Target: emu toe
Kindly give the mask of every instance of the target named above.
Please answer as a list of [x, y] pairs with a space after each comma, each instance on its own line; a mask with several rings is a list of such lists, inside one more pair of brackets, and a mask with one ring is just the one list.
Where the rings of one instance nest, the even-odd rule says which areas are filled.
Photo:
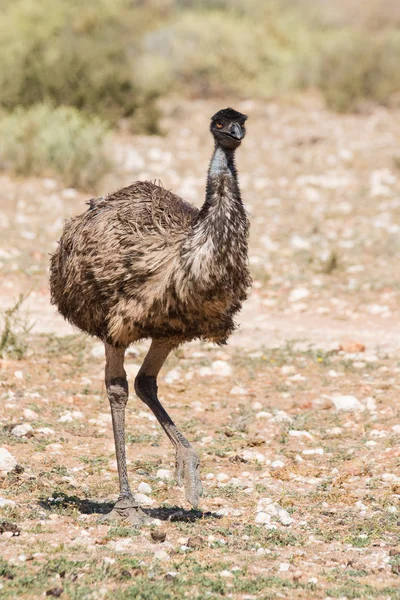
[[152, 520], [148, 517], [138, 505], [133, 498], [129, 498], [125, 499], [121, 499], [117, 501], [110, 513], [103, 515], [99, 520], [100, 523], [110, 523], [120, 521], [127, 521], [133, 526], [137, 528], [147, 524], [150, 524]]
[[198, 507], [203, 491], [200, 475], [200, 462], [197, 454], [192, 447], [179, 446], [176, 455], [176, 469], [175, 476], [178, 486], [184, 486], [186, 499], [194, 508]]

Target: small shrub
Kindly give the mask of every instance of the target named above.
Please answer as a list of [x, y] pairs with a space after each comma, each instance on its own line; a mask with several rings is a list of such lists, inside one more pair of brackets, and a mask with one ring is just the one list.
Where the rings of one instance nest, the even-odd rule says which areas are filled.
[[[154, 3], [137, 3], [130, 0], [87, 0], [83, 3], [78, 0], [61, 1], [57, 0], [8, 0], [3, 2], [0, 23], [0, 106], [10, 111], [19, 105], [28, 106], [49, 101], [57, 105], [74, 106], [90, 115], [95, 114], [114, 124], [121, 118], [130, 118], [134, 128], [147, 128], [149, 120], [153, 129], [156, 94], [138, 86], [134, 80], [132, 67], [140, 37], [149, 25], [156, 23], [160, 11]], [[145, 119], [142, 113], [149, 111]], [[140, 108], [142, 114], [135, 115]]]
[[27, 317], [21, 314], [21, 306], [27, 297], [21, 294], [13, 306], [4, 312], [4, 316], [1, 320], [2, 328], [0, 335], [0, 358], [5, 358], [22, 359], [25, 355], [28, 348], [27, 337], [33, 325], [29, 323]]
[[18, 108], [0, 120], [0, 167], [12, 173], [24, 175], [52, 175], [61, 176], [66, 185], [84, 188], [92, 187], [110, 169], [111, 163], [105, 151], [105, 137], [108, 131], [108, 125], [97, 117], [87, 117], [72, 107], [53, 108], [48, 104], [40, 104], [27, 109]]
[[149, 90], [161, 81], [164, 90], [178, 87], [184, 94], [201, 96], [233, 94], [241, 97], [254, 95], [264, 97], [279, 90], [291, 87], [298, 55], [308, 43], [303, 23], [290, 14], [271, 11], [262, 12], [259, 19], [237, 10], [233, 11], [183, 11], [144, 36], [141, 55], [136, 62], [137, 76]]
[[381, 104], [387, 104], [392, 96], [400, 91], [400, 72], [398, 68], [398, 62], [400, 54], [400, 31], [387, 32], [377, 35], [351, 31], [344, 31], [330, 36], [318, 55], [316, 60], [315, 83], [322, 93], [329, 108], [338, 111], [347, 111], [356, 109], [364, 101], [370, 101]]

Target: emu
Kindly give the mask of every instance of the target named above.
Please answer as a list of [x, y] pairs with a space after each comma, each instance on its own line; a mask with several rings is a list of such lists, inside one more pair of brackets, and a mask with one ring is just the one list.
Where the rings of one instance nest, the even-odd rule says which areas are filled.
[[128, 481], [125, 451], [125, 409], [128, 399], [128, 385], [123, 363], [126, 347], [139, 340], [151, 338], [151, 345], [134, 383], [137, 396], [151, 409], [175, 448], [176, 456], [176, 480], [179, 486], [184, 485], [186, 498], [196, 509], [202, 493], [198, 455], [176, 426], [158, 399], [157, 376], [169, 353], [184, 342], [198, 338], [224, 345], [235, 327], [234, 316], [240, 309], [251, 283], [248, 267], [248, 242], [249, 222], [241, 199], [234, 154], [245, 135], [246, 115], [228, 108], [219, 111], [211, 119], [210, 130], [214, 138], [214, 149], [208, 172], [205, 201], [200, 210], [164, 188], [147, 181], [134, 183], [107, 196], [90, 200], [88, 211], [67, 221], [57, 248], [51, 259], [50, 277], [51, 299], [65, 319], [85, 332], [102, 340], [105, 345], [105, 383], [111, 410], [120, 489], [119, 497], [112, 511], [105, 516], [107, 520], [123, 518], [138, 526], [147, 521], [145, 515], [134, 499]]

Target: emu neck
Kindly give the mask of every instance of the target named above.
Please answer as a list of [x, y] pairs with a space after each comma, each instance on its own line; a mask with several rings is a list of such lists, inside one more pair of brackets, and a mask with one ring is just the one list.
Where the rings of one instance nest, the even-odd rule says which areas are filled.
[[247, 251], [248, 219], [242, 203], [238, 184], [233, 152], [216, 145], [209, 167], [206, 189], [206, 197], [203, 205], [188, 237], [183, 243], [182, 254], [187, 281], [194, 284], [197, 290], [214, 289], [219, 286], [224, 285], [234, 287], [238, 272], [247, 272]]
[[206, 200], [203, 209], [210, 205], [214, 205], [229, 198], [226, 197], [229, 196], [231, 201], [240, 200], [240, 192], [237, 181], [237, 173], [234, 161], [234, 151], [223, 148], [216, 143], [213, 155], [211, 159], [208, 173], [206, 189]]

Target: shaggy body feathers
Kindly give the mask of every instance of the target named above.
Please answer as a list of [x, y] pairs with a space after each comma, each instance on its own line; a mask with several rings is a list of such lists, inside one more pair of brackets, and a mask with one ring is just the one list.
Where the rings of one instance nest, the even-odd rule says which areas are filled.
[[240, 309], [250, 283], [247, 261], [248, 220], [242, 203], [232, 154], [216, 148], [209, 170], [205, 203], [200, 211], [165, 189], [150, 182], [137, 182], [106, 197], [91, 201], [89, 210], [67, 222], [58, 247], [51, 260], [50, 280], [52, 300], [64, 317], [82, 330], [112, 345], [125, 347], [141, 338], [164, 339], [175, 345], [197, 338], [224, 344], [235, 326], [233, 316]]

